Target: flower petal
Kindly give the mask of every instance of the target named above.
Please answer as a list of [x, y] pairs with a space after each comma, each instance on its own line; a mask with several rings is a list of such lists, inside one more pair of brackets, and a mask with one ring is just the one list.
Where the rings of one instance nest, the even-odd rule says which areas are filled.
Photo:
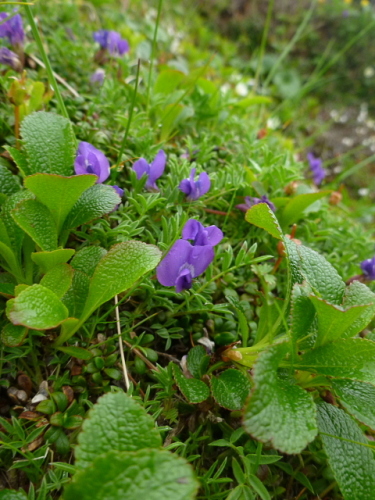
[[179, 189], [185, 194], [188, 196], [190, 195], [191, 191], [191, 185], [189, 179], [185, 179], [181, 181], [179, 185]]
[[212, 246], [214, 246], [221, 242], [224, 236], [222, 231], [217, 226], [213, 225], [206, 228], [205, 229], [207, 236], [208, 243]]
[[184, 268], [177, 278], [175, 284], [176, 288], [176, 292], [179, 293], [183, 290], [191, 289], [192, 285], [192, 277], [191, 270], [187, 268]]
[[200, 231], [204, 229], [201, 223], [195, 219], [189, 219], [184, 226], [182, 232], [182, 238], [185, 240], [195, 240]]
[[163, 174], [165, 168], [167, 156], [163, 150], [159, 150], [154, 160], [150, 165], [149, 183], [154, 184], [157, 179]]
[[158, 266], [156, 272], [158, 281], [165, 286], [174, 286], [184, 264], [190, 264], [190, 254], [194, 248], [188, 241], [180, 239], [176, 241], [170, 250]]
[[132, 169], [136, 172], [137, 178], [137, 179], [141, 179], [141, 177], [145, 174], [148, 176], [150, 172], [150, 167], [148, 163], [145, 159], [141, 157], [141, 158], [134, 163]]
[[198, 180], [197, 182], [198, 186], [199, 197], [202, 196], [208, 192], [210, 188], [211, 182], [209, 177], [207, 173], [206, 172], [202, 172], [199, 176]]
[[196, 246], [192, 247], [192, 250], [190, 255], [189, 262], [193, 267], [193, 279], [203, 273], [214, 259], [214, 251], [212, 245], [206, 245], [204, 246]]

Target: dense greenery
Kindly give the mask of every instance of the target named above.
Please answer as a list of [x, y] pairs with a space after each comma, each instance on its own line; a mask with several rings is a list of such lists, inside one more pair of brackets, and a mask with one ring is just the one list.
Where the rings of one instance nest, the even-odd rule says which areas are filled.
[[[321, 499], [372, 500], [375, 487], [374, 431], [375, 427], [375, 346], [372, 325], [375, 309], [372, 220], [374, 212], [370, 196], [358, 196], [358, 188], [371, 188], [371, 151], [358, 147], [330, 157], [329, 134], [319, 143], [333, 123], [323, 123], [325, 110], [333, 107], [330, 94], [348, 91], [348, 79], [329, 87], [323, 104], [321, 87], [334, 69], [343, 80], [349, 51], [363, 41], [375, 18], [371, 6], [358, 2], [313, 2], [309, 10], [294, 15], [295, 40], [288, 45], [289, 32], [273, 30], [281, 13], [259, 10], [261, 30], [236, 32], [236, 42], [222, 36], [214, 26], [216, 12], [194, 7], [187, 2], [133, 0], [128, 10], [120, 1], [52, 1], [20, 8], [27, 37], [21, 43], [0, 31], [0, 41], [15, 52], [10, 64], [3, 51], [0, 78], [0, 206], [0, 425], [1, 499], [138, 499], [142, 494], [149, 499]], [[337, 44], [319, 60], [314, 23], [338, 21], [347, 10], [353, 22], [349, 31], [337, 30]], [[366, 79], [343, 105], [360, 106]], [[355, 64], [364, 70], [367, 64], [356, 57]]]

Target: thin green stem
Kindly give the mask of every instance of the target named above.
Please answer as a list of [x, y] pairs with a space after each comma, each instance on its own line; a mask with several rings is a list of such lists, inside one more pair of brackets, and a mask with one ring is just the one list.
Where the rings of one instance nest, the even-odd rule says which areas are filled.
[[266, 87], [273, 78], [277, 71], [280, 65], [293, 48], [298, 40], [301, 36], [311, 17], [315, 6], [315, 1], [313, 1], [310, 6], [310, 7], [301, 23], [293, 37], [287, 45], [272, 68], [265, 81], [264, 86]]
[[29, 339], [30, 351], [33, 365], [35, 372], [35, 378], [38, 385], [42, 382], [43, 379], [38, 360], [33, 343], [32, 338], [32, 336], [29, 332]]
[[140, 59], [138, 59], [135, 86], [132, 100], [129, 111], [129, 115], [125, 132], [121, 145], [117, 160], [117, 165], [119, 165], [121, 161], [121, 158], [125, 148], [125, 146], [130, 128], [130, 127], [132, 120], [136, 97], [137, 96], [139, 79], [140, 69]]
[[146, 111], [148, 110], [150, 94], [152, 75], [154, 61], [156, 49], [156, 45], [158, 29], [159, 25], [162, 6], [163, 0], [159, 0], [158, 4], [158, 8], [156, 21], [155, 26], [151, 53], [150, 64], [148, 78], [147, 88], [146, 107]]
[[254, 83], [253, 92], [256, 93], [260, 75], [263, 67], [263, 62], [265, 50], [266, 43], [269, 31], [274, 5], [274, 0], [270, 0], [267, 12], [267, 15], [265, 25], [262, 36], [261, 44], [259, 54], [258, 62], [256, 72], [254, 79]]
[[33, 35], [45, 65], [49, 82], [53, 89], [56, 97], [61, 114], [69, 120], [69, 117], [63, 100], [55, 77], [48, 57], [41, 39], [39, 31], [36, 24], [29, 4], [23, 4], [29, 24], [30, 24]]

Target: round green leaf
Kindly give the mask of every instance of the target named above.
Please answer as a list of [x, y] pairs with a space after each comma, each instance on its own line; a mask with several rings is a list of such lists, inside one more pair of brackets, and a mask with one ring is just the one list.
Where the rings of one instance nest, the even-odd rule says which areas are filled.
[[173, 365], [173, 371], [174, 377], [179, 388], [182, 393], [190, 403], [199, 403], [205, 401], [210, 395], [210, 391], [206, 384], [203, 381], [195, 379], [189, 379], [185, 377], [182, 373], [180, 369], [177, 365]]
[[5, 489], [3, 489], [0, 493], [0, 500], [27, 500], [27, 497], [24, 491], [25, 490], [18, 490], [20, 491]]
[[7, 301], [7, 315], [10, 321], [15, 325], [21, 325], [38, 330], [42, 330], [54, 328], [63, 322], [68, 316], [68, 310], [52, 291], [40, 285], [36, 284], [25, 289], [14, 299]]
[[31, 237], [42, 250], [49, 251], [55, 250], [57, 246], [57, 231], [56, 226], [51, 214], [46, 206], [34, 199], [21, 201], [12, 212], [12, 215], [17, 224]]
[[58, 249], [48, 252], [36, 252], [31, 254], [32, 261], [38, 265], [43, 273], [45, 273], [51, 269], [59, 264], [65, 263], [74, 255], [75, 251], [74, 249]]
[[89, 414], [83, 425], [83, 430], [78, 437], [78, 445], [75, 450], [77, 468], [85, 468], [91, 466], [96, 457], [111, 450], [122, 452], [127, 451], [135, 451], [144, 448], [156, 448], [161, 446], [161, 438], [153, 420], [139, 404], [123, 393], [109, 393], [100, 398]]
[[11, 323], [9, 323], [3, 327], [1, 334], [1, 340], [6, 346], [13, 347], [21, 345], [26, 337], [28, 332], [28, 328], [18, 325], [14, 325]]
[[272, 347], [260, 354], [254, 368], [254, 378], [255, 388], [249, 400], [244, 417], [244, 428], [257, 439], [266, 443], [270, 442], [277, 449], [288, 454], [300, 453], [315, 437], [317, 433], [316, 414], [316, 408], [312, 396], [300, 387], [294, 384], [292, 380], [279, 377], [278, 367], [286, 355], [289, 349], [289, 344], [283, 343]]
[[153, 500], [193, 500], [198, 487], [198, 483], [195, 478], [191, 467], [185, 460], [167, 451], [151, 449], [145, 449], [135, 452], [123, 452], [111, 451], [97, 458], [90, 467], [75, 474], [73, 482], [65, 489], [64, 500], [138, 500], [142, 499]]
[[228, 369], [220, 374], [218, 377], [213, 377], [211, 380], [211, 387], [213, 396], [219, 405], [230, 410], [241, 410], [243, 407], [250, 392], [250, 385], [248, 377], [236, 369]]

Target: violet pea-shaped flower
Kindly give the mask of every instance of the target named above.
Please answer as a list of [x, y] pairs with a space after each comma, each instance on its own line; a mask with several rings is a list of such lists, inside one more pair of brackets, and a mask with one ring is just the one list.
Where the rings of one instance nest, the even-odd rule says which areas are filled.
[[316, 186], [319, 186], [326, 176], [326, 172], [322, 165], [322, 161], [320, 158], [313, 156], [315, 155], [311, 152], [307, 154], [307, 158], [309, 163], [310, 169], [312, 173], [313, 181]]
[[121, 56], [129, 51], [129, 45], [127, 40], [123, 39], [119, 33], [115, 31], [109, 30], [99, 30], [93, 34], [93, 37], [96, 42], [98, 42], [102, 49], [106, 49], [112, 56], [120, 55]]
[[274, 204], [270, 201], [266, 195], [264, 195], [260, 198], [246, 196], [244, 200], [246, 200], [244, 204], [235, 205], [237, 206], [235, 207], [244, 212], [247, 212], [251, 207], [260, 203], [266, 203], [273, 212], [275, 212], [276, 208]]
[[192, 240], [192, 244], [195, 246], [202, 246], [209, 245], [214, 246], [218, 244], [223, 238], [223, 233], [218, 227], [214, 225], [205, 227], [198, 221], [194, 219], [189, 219], [186, 223], [182, 231], [182, 238], [185, 240]]
[[90, 82], [94, 84], [102, 85], [105, 77], [105, 70], [101, 68], [98, 68], [91, 76], [90, 78]]
[[204, 272], [213, 260], [214, 256], [214, 251], [212, 245], [196, 246], [191, 245], [188, 241], [180, 239], [176, 241], [168, 253], [160, 263], [156, 270], [158, 281], [165, 286], [175, 286], [178, 293], [184, 290], [192, 288], [192, 280]]
[[25, 37], [23, 27], [22, 18], [20, 14], [12, 16], [5, 12], [0, 12], [0, 38], [7, 38], [9, 42], [12, 46], [22, 45]]
[[369, 280], [375, 280], [375, 257], [373, 257], [373, 258], [365, 260], [360, 263], [360, 266], [366, 279]]
[[190, 173], [190, 177], [181, 181], [179, 189], [186, 194], [188, 200], [193, 201], [198, 199], [209, 191], [211, 182], [209, 177], [206, 172], [202, 172], [199, 176], [197, 181], [194, 180], [196, 172], [196, 168], [192, 168]]
[[110, 176], [110, 167], [109, 162], [105, 155], [99, 150], [89, 143], [82, 141], [79, 145], [74, 165], [75, 172], [77, 175], [90, 174], [95, 174], [98, 178], [97, 183], [102, 183]]
[[163, 150], [159, 150], [153, 162], [150, 164], [142, 157], [134, 163], [132, 167], [136, 174], [139, 180], [143, 175], [147, 175], [147, 180], [145, 186], [147, 190], [153, 191], [157, 191], [159, 190], [156, 184], [156, 180], [163, 174], [165, 168], [167, 156]]
[[0, 64], [4, 64], [9, 66], [18, 72], [21, 68], [21, 63], [19, 58], [17, 54], [5, 47], [1, 47], [0, 50]]

